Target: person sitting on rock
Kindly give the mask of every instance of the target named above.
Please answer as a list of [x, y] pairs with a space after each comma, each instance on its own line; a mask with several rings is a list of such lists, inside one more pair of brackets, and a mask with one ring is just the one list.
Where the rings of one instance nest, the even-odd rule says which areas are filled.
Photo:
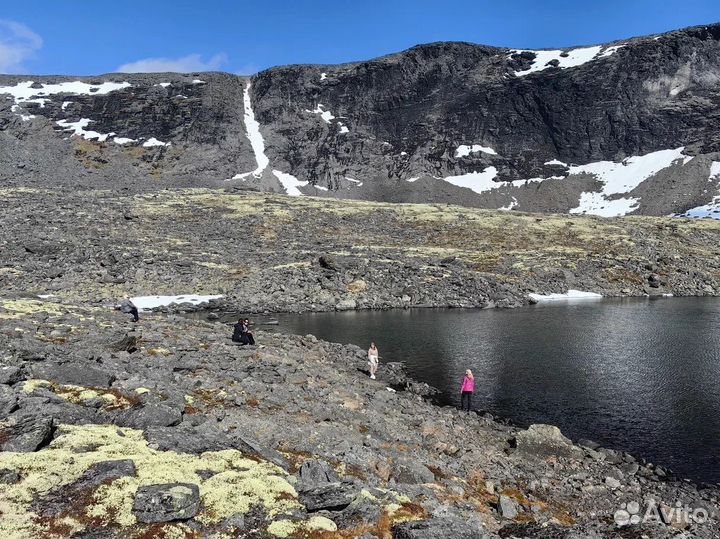
[[245, 318], [242, 325], [243, 329], [243, 334], [246, 344], [255, 345], [254, 337], [250, 329], [250, 322], [248, 318]]
[[254, 345], [255, 343], [254, 338], [252, 334], [249, 329], [249, 319], [244, 319], [240, 318], [234, 326], [232, 341], [238, 343], [242, 345]]
[[139, 313], [137, 308], [130, 299], [127, 295], [125, 295], [117, 308], [123, 313], [127, 314], [131, 314], [133, 317], [133, 322], [139, 322]]

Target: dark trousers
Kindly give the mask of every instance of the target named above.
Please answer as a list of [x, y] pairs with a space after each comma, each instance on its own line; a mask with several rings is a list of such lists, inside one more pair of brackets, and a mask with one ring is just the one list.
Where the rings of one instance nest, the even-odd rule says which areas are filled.
[[243, 345], [255, 345], [254, 337], [253, 337], [252, 333], [248, 332], [243, 332], [245, 333], [241, 333], [239, 342]]
[[[463, 391], [461, 394], [461, 410], [467, 410], [468, 412], [471, 410], [471, 406], [472, 392], [470, 391]], [[465, 402], [467, 399], [467, 409], [465, 406]]]
[[130, 313], [133, 317], [133, 321], [135, 322], [139, 321], [139, 316], [138, 309], [135, 307], [133, 307], [130, 312], [129, 315]]

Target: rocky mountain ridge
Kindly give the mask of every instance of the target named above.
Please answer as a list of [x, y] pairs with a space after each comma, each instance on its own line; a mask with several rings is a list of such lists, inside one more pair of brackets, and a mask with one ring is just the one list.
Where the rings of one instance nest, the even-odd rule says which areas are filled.
[[530, 211], [589, 213], [608, 216], [631, 214], [713, 216], [720, 194], [720, 25], [708, 25], [602, 45], [553, 50], [529, 51], [459, 43], [432, 43], [366, 62], [327, 66], [302, 65], [272, 68], [249, 78], [220, 73], [185, 74], [110, 74], [90, 78], [0, 76], [0, 179], [13, 186], [64, 183], [146, 190], [159, 187], [225, 186], [309, 195], [400, 202], [437, 202]]

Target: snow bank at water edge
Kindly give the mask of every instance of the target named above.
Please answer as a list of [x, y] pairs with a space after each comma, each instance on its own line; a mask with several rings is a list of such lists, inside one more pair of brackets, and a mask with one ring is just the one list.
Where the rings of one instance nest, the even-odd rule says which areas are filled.
[[168, 306], [174, 304], [190, 303], [194, 305], [202, 304], [214, 299], [218, 299], [224, 297], [221, 295], [200, 295], [188, 294], [190, 295], [168, 296], [139, 296], [130, 298], [134, 305], [141, 311], [150, 310], [157, 307]]
[[528, 294], [531, 300], [542, 302], [547, 301], [570, 300], [579, 300], [602, 299], [602, 295], [595, 293], [576, 290], [570, 290], [563, 294], [555, 293], [547, 295], [537, 294], [534, 293]]

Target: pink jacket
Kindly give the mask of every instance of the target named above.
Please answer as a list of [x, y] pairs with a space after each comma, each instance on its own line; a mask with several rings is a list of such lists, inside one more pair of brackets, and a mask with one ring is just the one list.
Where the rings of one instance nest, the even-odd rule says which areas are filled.
[[474, 384], [475, 386], [474, 378], [470, 378], [467, 376], [465, 376], [463, 382], [462, 389], [461, 387], [461, 392], [473, 392], [474, 390]]

